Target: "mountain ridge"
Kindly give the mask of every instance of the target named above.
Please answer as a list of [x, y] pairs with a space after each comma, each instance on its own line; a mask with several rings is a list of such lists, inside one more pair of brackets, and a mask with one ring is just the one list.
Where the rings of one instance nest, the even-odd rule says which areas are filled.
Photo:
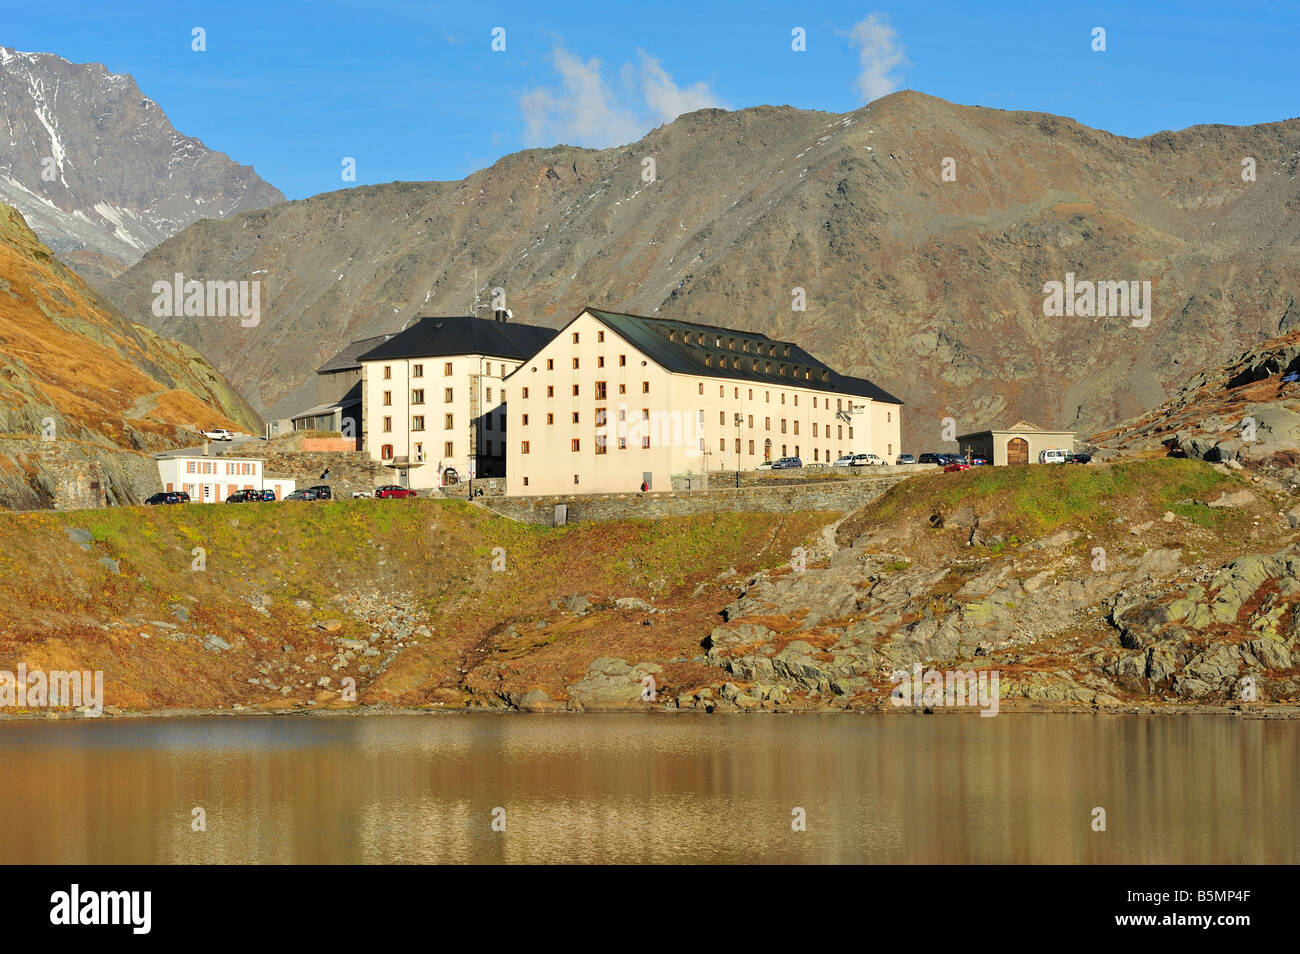
[[19, 209], [44, 241], [89, 279], [104, 282], [135, 262], [142, 253], [200, 217], [217, 217], [282, 201], [284, 195], [257, 176], [252, 166], [240, 164], [175, 129], [158, 103], [143, 94], [130, 74], [112, 73], [103, 63], [74, 63], [55, 54], [23, 52], [0, 46], [0, 115], [7, 125], [7, 137], [0, 133], [0, 200]]
[[[599, 150], [562, 146], [513, 153], [459, 181], [362, 186], [195, 224], [153, 249], [105, 290], [119, 310], [207, 353], [257, 409], [291, 413], [306, 398], [313, 368], [350, 339], [392, 331], [419, 315], [462, 312], [500, 286], [518, 320], [555, 326], [587, 305], [737, 327], [797, 342], [841, 372], [869, 378], [908, 403], [905, 445], [939, 444], [940, 420], [953, 415], [963, 429], [1027, 417], [1041, 425], [1097, 430], [1162, 402], [1185, 369], [1294, 326], [1300, 289], [1299, 119], [1245, 127], [1206, 125], [1131, 140], [1049, 114], [956, 105], [905, 90], [843, 115], [772, 106], [688, 113], [628, 146]], [[269, 304], [257, 334], [226, 341], [213, 329], [147, 315], [148, 288], [174, 273], [231, 280], [263, 274]], [[1043, 284], [1071, 273], [1094, 280], [1151, 280], [1157, 304], [1151, 332], [1114, 320], [1051, 321], [1042, 315]], [[1257, 181], [1241, 181], [1242, 157], [1257, 161]], [[791, 309], [797, 287], [807, 295], [807, 311]], [[955, 160], [956, 181], [944, 182], [944, 159]], [[654, 159], [654, 181], [644, 181], [645, 159]]]

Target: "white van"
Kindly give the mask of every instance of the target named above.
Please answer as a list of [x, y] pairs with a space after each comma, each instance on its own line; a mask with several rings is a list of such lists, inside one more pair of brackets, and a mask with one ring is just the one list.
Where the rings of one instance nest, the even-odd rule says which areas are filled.
[[1039, 459], [1039, 463], [1044, 464], [1065, 464], [1067, 460], [1068, 451], [1060, 449], [1047, 449], [1040, 452]]

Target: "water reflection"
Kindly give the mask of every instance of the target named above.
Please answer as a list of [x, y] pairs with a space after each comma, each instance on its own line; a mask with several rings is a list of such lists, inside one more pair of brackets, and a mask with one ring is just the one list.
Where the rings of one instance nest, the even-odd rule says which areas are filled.
[[[0, 724], [0, 858], [9, 863], [748, 862], [989, 863], [1297, 863], [1296, 779], [1300, 724], [1208, 717], [1004, 715], [995, 719], [956, 716], [708, 716], [435, 714], [331, 718], [265, 718]], [[207, 832], [191, 832], [191, 808], [206, 809]], [[1093, 808], [1106, 810], [1107, 832], [1091, 831]], [[807, 831], [791, 831], [793, 808], [807, 811]], [[495, 807], [506, 809], [506, 833], [490, 830]]]

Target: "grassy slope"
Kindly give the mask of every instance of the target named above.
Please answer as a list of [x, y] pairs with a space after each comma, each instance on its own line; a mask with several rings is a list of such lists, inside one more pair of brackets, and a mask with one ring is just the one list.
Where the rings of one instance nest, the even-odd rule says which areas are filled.
[[[482, 667], [467, 680], [480, 699], [538, 684], [559, 692], [601, 654], [669, 660], [699, 654], [698, 642], [729, 597], [715, 591], [702, 600], [691, 596], [697, 585], [734, 566], [741, 574], [788, 560], [791, 549], [831, 518], [826, 514], [728, 514], [547, 529], [514, 523], [460, 502], [360, 500], [308, 505], [125, 508], [68, 514], [17, 514], [0, 517], [8, 544], [0, 554], [0, 600], [9, 608], [0, 630], [0, 667], [103, 668], [109, 702], [126, 707], [208, 707], [282, 699], [246, 683], [259, 662], [297, 661], [318, 675], [341, 676], [327, 665], [334, 636], [366, 637], [372, 628], [348, 614], [357, 595], [381, 609], [390, 602], [416, 607], [434, 636], [409, 644], [375, 683], [358, 676], [363, 701], [464, 703], [475, 697], [462, 686], [458, 668]], [[585, 619], [551, 611], [547, 604], [575, 592], [602, 597], [637, 596], [678, 611], [642, 627], [646, 612], [610, 611]], [[172, 607], [186, 606], [190, 623], [181, 628], [202, 637], [215, 632], [235, 648], [219, 655], [203, 650], [200, 640], [166, 640], [162, 629], [138, 623], [105, 631], [98, 624], [128, 618], [176, 622]], [[68, 527], [89, 529], [94, 539], [86, 551], [64, 532]], [[206, 571], [191, 570], [195, 547], [206, 550]], [[506, 571], [490, 569], [496, 547], [504, 548]], [[345, 624], [330, 637], [317, 625], [333, 618]], [[260, 593], [270, 598], [267, 616], [250, 603]], [[528, 634], [519, 638], [501, 634], [512, 621]], [[103, 556], [120, 561], [116, 576], [98, 562]], [[312, 609], [299, 609], [295, 600], [311, 600]]]
[[[725, 681], [725, 673], [691, 661], [734, 593], [719, 576], [734, 566], [739, 581], [758, 569], [783, 566], [834, 514], [728, 514], [542, 528], [512, 522], [457, 501], [355, 501], [317, 505], [200, 506], [0, 515], [6, 545], [0, 552], [0, 668], [103, 668], [110, 704], [143, 708], [285, 705], [314, 698], [318, 677], [357, 676], [361, 703], [481, 705], [539, 686], [558, 699], [597, 656], [663, 664], [662, 697]], [[1044, 568], [1086, 567], [1097, 544], [1118, 560], [1166, 546], [1183, 549], [1185, 568], [1215, 567], [1243, 552], [1273, 552], [1297, 537], [1276, 514], [1284, 503], [1250, 482], [1192, 460], [1162, 460], [1094, 467], [1031, 467], [916, 476], [844, 520], [839, 535], [842, 545], [863, 535], [882, 537], [900, 565], [951, 567], [930, 597], [939, 603], [970, 574], [969, 560], [1014, 555], [1019, 578]], [[411, 609], [432, 634], [407, 640], [381, 674], [329, 668], [338, 636], [366, 639], [395, 606]], [[981, 531], [1007, 537], [998, 547], [969, 547], [961, 531], [930, 529], [928, 517], [970, 505], [981, 515]], [[310, 687], [287, 695], [248, 683], [259, 666], [300, 665]], [[188, 609], [188, 633], [221, 635], [233, 648], [218, 655], [203, 649], [201, 639], [174, 640], [148, 620], [172, 621], [177, 605]], [[1242, 509], [1212, 509], [1200, 502], [1248, 486], [1258, 499]], [[1063, 549], [1031, 550], [1026, 544], [1068, 528], [1081, 534]], [[574, 616], [550, 605], [576, 592], [598, 603], [589, 614]], [[666, 613], [615, 608], [612, 600], [639, 596]], [[1041, 646], [1054, 667], [1080, 648]], [[94, 536], [84, 549], [63, 531], [83, 527]], [[206, 550], [207, 570], [191, 571], [194, 547]], [[120, 575], [111, 574], [98, 561], [105, 556], [119, 561]], [[504, 550], [505, 572], [492, 571], [495, 548]], [[331, 634], [320, 627], [333, 619], [343, 628]], [[265, 615], [252, 607], [266, 597]]]

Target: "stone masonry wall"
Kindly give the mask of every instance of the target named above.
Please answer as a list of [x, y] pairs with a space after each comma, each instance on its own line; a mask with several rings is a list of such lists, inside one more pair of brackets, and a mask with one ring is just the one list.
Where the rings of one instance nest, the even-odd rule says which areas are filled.
[[717, 512], [782, 512], [795, 510], [850, 511], [876, 498], [905, 475], [886, 476], [779, 487], [749, 487], [691, 491], [522, 497], [478, 498], [483, 505], [500, 514], [523, 522], [553, 526], [556, 504], [566, 504], [568, 523], [673, 516]]

